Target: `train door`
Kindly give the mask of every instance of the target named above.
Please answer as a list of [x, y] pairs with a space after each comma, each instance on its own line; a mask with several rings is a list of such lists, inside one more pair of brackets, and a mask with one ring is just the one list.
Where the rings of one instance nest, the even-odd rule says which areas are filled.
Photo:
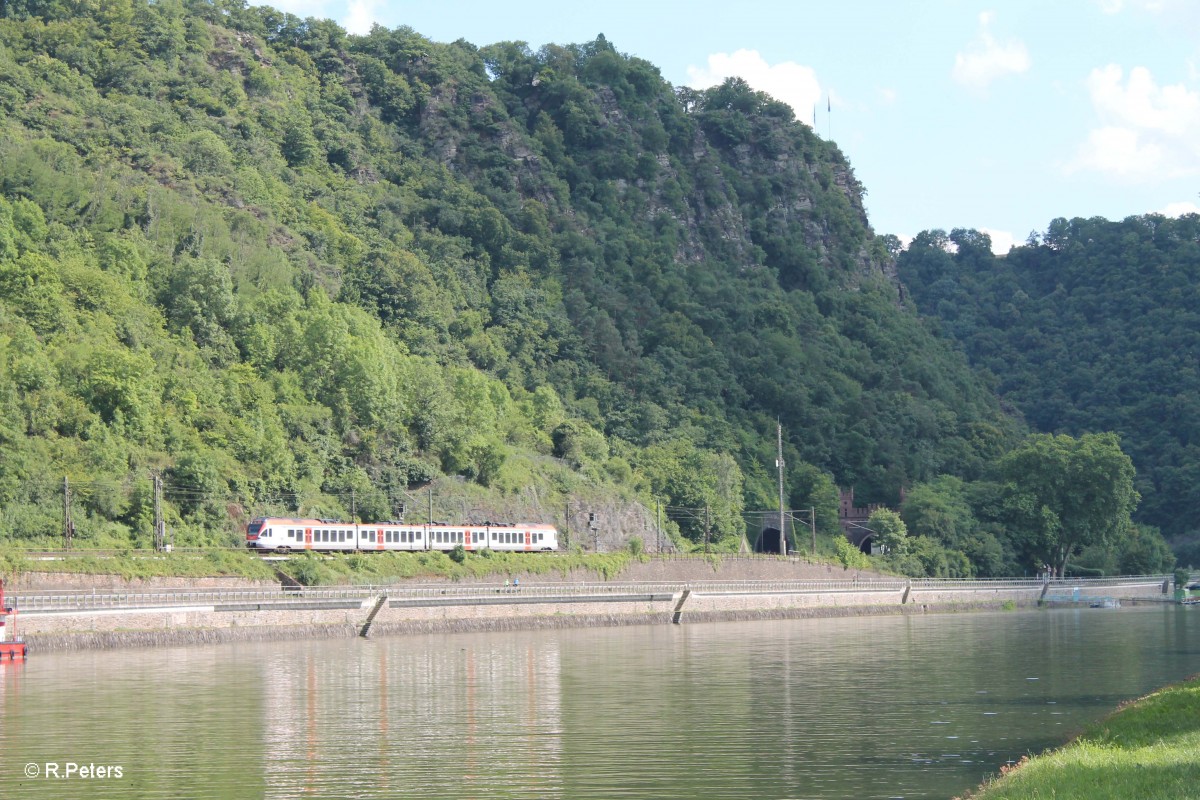
[[304, 528], [304, 549], [312, 549], [313, 543], [313, 532], [312, 528]]
[[523, 532], [524, 548], [522, 548], [526, 551], [532, 551], [532, 532], [528, 529]]
[[385, 531], [382, 529], [376, 529], [375, 534], [377, 539], [376, 544], [376, 550], [381, 551], [385, 549]]

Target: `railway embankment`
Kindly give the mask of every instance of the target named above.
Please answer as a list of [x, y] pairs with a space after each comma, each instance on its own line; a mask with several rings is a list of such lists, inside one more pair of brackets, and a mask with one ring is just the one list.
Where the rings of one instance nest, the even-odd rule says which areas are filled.
[[842, 576], [838, 579], [576, 582], [499, 584], [412, 583], [336, 588], [182, 587], [108, 591], [77, 589], [42, 590], [25, 587], [9, 594], [31, 651], [128, 647], [305, 638], [376, 636], [420, 633], [648, 624], [692, 624], [711, 621], [940, 612], [1033, 605], [1050, 597], [1086, 604], [1090, 600], [1162, 600], [1168, 595], [1169, 577], [1056, 581], [923, 581]]

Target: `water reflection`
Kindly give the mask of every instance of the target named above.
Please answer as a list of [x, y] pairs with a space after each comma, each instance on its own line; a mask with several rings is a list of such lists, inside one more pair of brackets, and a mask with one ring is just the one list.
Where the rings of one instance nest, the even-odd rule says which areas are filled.
[[272, 653], [263, 671], [268, 721], [263, 766], [269, 798], [342, 795], [360, 797], [437, 796], [469, 798], [493, 794], [501, 786], [510, 796], [555, 797], [560, 793], [560, 658], [553, 639], [535, 642], [519, 637], [495, 636], [484, 639], [468, 637], [436, 637], [347, 643], [335, 649], [325, 643], [300, 650]]
[[[0, 797], [199, 798], [482, 798], [945, 798], [960, 794], [1011, 759], [1058, 744], [1121, 701], [1197, 671], [1200, 616], [1194, 609], [1154, 608], [835, 619], [231, 645], [112, 653], [39, 654], [26, 664], [0, 667]], [[122, 765], [124, 780], [99, 782], [28, 780], [20, 774], [23, 764], [70, 761]]]

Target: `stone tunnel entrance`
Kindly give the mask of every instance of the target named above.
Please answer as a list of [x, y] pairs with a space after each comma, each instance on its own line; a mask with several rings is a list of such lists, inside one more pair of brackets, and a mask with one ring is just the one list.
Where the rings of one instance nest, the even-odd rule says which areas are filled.
[[780, 536], [778, 528], [770, 527], [764, 527], [761, 531], [754, 547], [755, 553], [780, 554]]

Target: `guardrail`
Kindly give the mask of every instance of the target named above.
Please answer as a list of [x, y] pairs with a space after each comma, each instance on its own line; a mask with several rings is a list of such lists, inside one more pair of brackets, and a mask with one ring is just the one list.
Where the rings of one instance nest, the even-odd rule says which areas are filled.
[[[622, 594], [676, 594], [688, 589], [695, 594], [726, 594], [902, 591], [906, 589], [954, 591], [1009, 589], [1042, 589], [1048, 582], [1038, 579], [1008, 579], [968, 580], [842, 579], [838, 580], [672, 582], [650, 583], [560, 583], [526, 582], [517, 586], [494, 583], [478, 584], [412, 584], [366, 585], [343, 587], [292, 587], [275, 590], [249, 589], [189, 589], [104, 593], [82, 590], [32, 594], [11, 592], [6, 595], [9, 603], [20, 612], [187, 606], [244, 603], [310, 602], [314, 600], [367, 600], [386, 593], [390, 598], [481, 597], [516, 592], [524, 596], [545, 597]], [[1170, 575], [1082, 579], [1056, 579], [1049, 581], [1050, 590], [1162, 584]]]

